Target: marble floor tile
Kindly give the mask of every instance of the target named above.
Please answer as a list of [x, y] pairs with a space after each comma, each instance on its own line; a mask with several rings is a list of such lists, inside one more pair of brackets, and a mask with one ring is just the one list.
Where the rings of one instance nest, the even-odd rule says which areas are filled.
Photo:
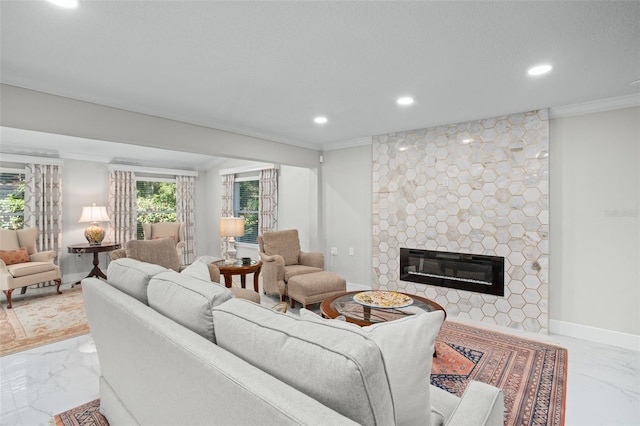
[[[99, 365], [93, 342], [89, 334], [0, 358], [0, 425], [48, 426], [50, 418], [54, 415], [99, 397], [98, 383]], [[640, 352], [623, 349], [558, 335], [542, 335], [483, 324], [471, 320], [454, 318], [450, 320], [510, 333], [568, 348], [568, 373], [565, 426], [610, 425], [631, 426], [640, 424]], [[263, 304], [277, 303], [277, 299], [263, 296]]]

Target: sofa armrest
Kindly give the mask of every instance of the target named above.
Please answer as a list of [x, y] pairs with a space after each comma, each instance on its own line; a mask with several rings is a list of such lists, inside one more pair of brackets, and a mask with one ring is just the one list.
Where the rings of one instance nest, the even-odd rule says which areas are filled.
[[211, 263], [210, 262], [207, 266], [209, 271], [210, 279], [213, 282], [220, 283], [220, 269], [215, 264]]
[[113, 251], [110, 253], [111, 260], [116, 260], [122, 258], [126, 258], [126, 250], [125, 248], [121, 248]]
[[35, 262], [52, 262], [53, 260], [56, 256], [56, 252], [51, 250], [50, 251], [46, 251], [34, 253], [35, 254], [30, 255], [30, 261]]
[[465, 390], [458, 405], [447, 423], [447, 426], [504, 426], [504, 395], [501, 389], [476, 381], [471, 381]]
[[317, 252], [306, 252], [300, 251], [299, 258], [299, 263], [302, 265], [320, 268], [324, 270], [324, 257], [323, 253]]
[[9, 273], [7, 267], [6, 263], [1, 259], [0, 260], [0, 272]]

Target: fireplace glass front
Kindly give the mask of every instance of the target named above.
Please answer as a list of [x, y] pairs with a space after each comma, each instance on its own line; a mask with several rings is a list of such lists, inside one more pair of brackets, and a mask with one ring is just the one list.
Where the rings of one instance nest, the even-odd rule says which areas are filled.
[[407, 281], [500, 296], [504, 296], [504, 257], [493, 256], [403, 248], [402, 248], [401, 247], [400, 260], [400, 280]]

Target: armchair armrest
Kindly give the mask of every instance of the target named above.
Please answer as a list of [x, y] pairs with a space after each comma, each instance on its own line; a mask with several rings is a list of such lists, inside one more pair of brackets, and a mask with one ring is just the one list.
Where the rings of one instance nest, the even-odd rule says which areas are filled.
[[6, 263], [1, 259], [0, 260], [0, 272], [7, 273], [9, 273], [7, 267]]
[[126, 258], [126, 250], [125, 248], [121, 248], [113, 251], [110, 253], [111, 260], [116, 260], [122, 258]]
[[267, 255], [266, 253], [260, 252], [259, 254], [262, 262], [266, 264], [272, 262], [281, 263], [283, 267], [284, 265], [284, 259], [282, 256], [278, 255]]
[[447, 426], [483, 426], [487, 425], [504, 426], [504, 393], [499, 389], [481, 382], [471, 381], [465, 390], [458, 405], [447, 423]]
[[52, 262], [53, 260], [56, 256], [56, 252], [52, 250], [48, 251], [46, 251], [34, 253], [35, 254], [30, 255], [30, 261], [35, 262]]
[[323, 253], [317, 252], [306, 252], [300, 251], [299, 258], [299, 263], [302, 265], [315, 267], [319, 268], [324, 269], [324, 257]]
[[280, 292], [278, 285], [280, 283], [284, 284], [285, 264], [284, 258], [279, 255], [268, 255], [263, 252], [259, 252], [260, 258], [263, 263], [261, 270], [261, 274], [263, 285], [263, 291], [266, 293], [271, 293]]
[[210, 279], [213, 282], [220, 283], [220, 271], [218, 267], [214, 264], [212, 263], [208, 263], [207, 266], [209, 271]]

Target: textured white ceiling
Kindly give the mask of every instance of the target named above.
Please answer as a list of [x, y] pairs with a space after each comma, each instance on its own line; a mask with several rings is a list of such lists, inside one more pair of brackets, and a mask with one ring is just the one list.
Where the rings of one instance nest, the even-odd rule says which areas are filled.
[[[319, 150], [362, 137], [488, 117], [544, 107], [553, 107], [639, 93], [640, 85], [629, 84], [640, 77], [640, 1], [582, 1], [358, 2], [82, 1], [79, 9], [61, 9], [43, 1], [1, 1], [1, 82], [12, 85], [245, 134]], [[541, 62], [553, 63], [554, 71], [548, 76], [532, 79], [525, 74], [528, 67]], [[412, 107], [398, 108], [394, 98], [409, 94], [417, 100]], [[328, 116], [330, 122], [320, 127], [311, 121], [317, 113]]]

